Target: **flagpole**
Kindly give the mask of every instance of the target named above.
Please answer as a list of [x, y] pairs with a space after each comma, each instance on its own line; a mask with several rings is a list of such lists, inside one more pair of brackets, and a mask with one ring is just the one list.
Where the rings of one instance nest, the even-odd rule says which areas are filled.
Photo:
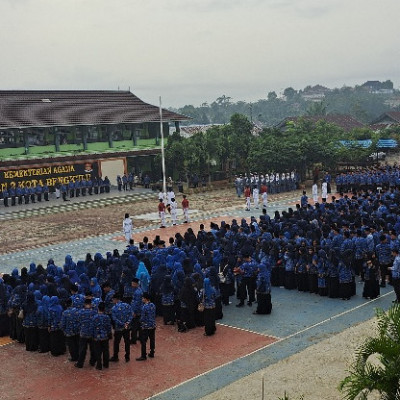
[[165, 161], [164, 142], [163, 123], [162, 110], [162, 106], [161, 95], [159, 98], [159, 102], [160, 106], [159, 108], [160, 120], [160, 129], [161, 143], [161, 147], [162, 167], [162, 171], [163, 189], [163, 193], [166, 193], [166, 182], [165, 165]]

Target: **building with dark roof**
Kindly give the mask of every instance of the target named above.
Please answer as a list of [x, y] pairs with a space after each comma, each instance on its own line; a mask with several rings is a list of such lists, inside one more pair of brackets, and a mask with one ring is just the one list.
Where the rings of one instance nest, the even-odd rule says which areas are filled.
[[390, 111], [382, 114], [370, 124], [370, 128], [374, 130], [381, 130], [389, 127], [392, 126], [400, 125], [400, 111]]
[[[21, 91], [5, 90], [0, 92], [0, 172], [19, 169], [23, 170], [61, 164], [93, 163], [100, 175], [108, 174], [111, 179], [128, 171], [143, 172], [155, 172], [154, 159], [160, 152], [159, 142], [161, 121], [159, 107], [146, 103], [129, 91], [77, 90], [55, 90]], [[176, 130], [180, 130], [180, 122], [191, 118], [162, 108], [163, 131], [167, 137], [170, 123], [175, 124]], [[137, 144], [146, 140], [146, 148], [138, 148]], [[0, 173], [0, 185], [3, 184]]]

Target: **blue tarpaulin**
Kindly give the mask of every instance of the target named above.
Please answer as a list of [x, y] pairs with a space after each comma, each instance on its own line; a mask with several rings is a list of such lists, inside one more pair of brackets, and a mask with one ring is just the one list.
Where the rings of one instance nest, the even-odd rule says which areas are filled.
[[[369, 148], [372, 144], [372, 140], [368, 139], [369, 140], [341, 140], [340, 143], [346, 147], [357, 146], [364, 148]], [[379, 139], [377, 143], [377, 148], [397, 148], [398, 144], [396, 140], [392, 139]]]

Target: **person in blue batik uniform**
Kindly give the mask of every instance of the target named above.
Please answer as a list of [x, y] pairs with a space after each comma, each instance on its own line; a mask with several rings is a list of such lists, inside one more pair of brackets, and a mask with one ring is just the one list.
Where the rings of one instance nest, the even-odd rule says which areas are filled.
[[111, 320], [109, 316], [104, 313], [106, 308], [104, 302], [100, 302], [98, 306], [98, 314], [93, 317], [93, 332], [94, 348], [96, 356], [96, 369], [101, 370], [104, 366], [104, 368], [108, 368], [109, 364], [109, 340], [112, 336], [111, 329]]
[[49, 320], [50, 342], [50, 350], [52, 355], [55, 356], [63, 355], [66, 349], [65, 346], [65, 341], [63, 332], [61, 329], [61, 321], [63, 309], [59, 302], [59, 298], [57, 296], [53, 296], [50, 298], [49, 311]]
[[86, 298], [84, 304], [84, 309], [79, 310], [78, 314], [79, 328], [79, 351], [78, 360], [75, 364], [75, 367], [82, 368], [86, 357], [87, 347], [89, 344], [90, 352], [90, 365], [94, 367], [96, 358], [95, 356], [93, 342], [92, 338], [93, 332], [93, 322], [92, 322], [95, 312], [92, 307], [92, 301], [90, 298]]
[[257, 286], [256, 290], [257, 296], [257, 310], [252, 314], [270, 314], [272, 309], [271, 296], [271, 292], [270, 271], [267, 267], [267, 263], [260, 263], [259, 268], [256, 284]]
[[67, 309], [63, 312], [61, 320], [61, 327], [64, 333], [66, 340], [67, 347], [69, 351], [70, 355], [69, 361], [76, 362], [78, 361], [79, 349], [79, 325], [78, 310], [73, 305], [72, 299], [68, 298], [66, 302]]
[[122, 338], [124, 339], [125, 351], [125, 361], [128, 362], [130, 361], [130, 332], [129, 328], [132, 320], [133, 314], [132, 308], [129, 304], [121, 302], [121, 295], [117, 292], [113, 297], [114, 306], [113, 306], [111, 314], [114, 325], [114, 334], [113, 353], [113, 357], [110, 358], [110, 361], [115, 362], [119, 361], [118, 355], [119, 351], [119, 346]]
[[214, 334], [216, 330], [215, 319], [216, 293], [215, 289], [211, 285], [210, 278], [204, 278], [204, 286], [200, 294], [204, 305], [204, 323], [205, 329], [204, 336], [210, 336]]
[[38, 306], [33, 293], [29, 292], [27, 294], [26, 301], [23, 303], [22, 308], [24, 316], [23, 322], [22, 324], [24, 328], [25, 340], [26, 351], [37, 351], [39, 342], [38, 337], [38, 325], [37, 310]]
[[[138, 361], [143, 361], [147, 359], [147, 356], [153, 359], [155, 352], [155, 337], [156, 323], [155, 319], [156, 313], [155, 305], [151, 302], [150, 295], [146, 292], [142, 294], [142, 298], [143, 306], [142, 306], [140, 322], [141, 326], [140, 334], [141, 348], [141, 356], [135, 360]], [[150, 341], [150, 351], [147, 355], [147, 342], [148, 338]]]

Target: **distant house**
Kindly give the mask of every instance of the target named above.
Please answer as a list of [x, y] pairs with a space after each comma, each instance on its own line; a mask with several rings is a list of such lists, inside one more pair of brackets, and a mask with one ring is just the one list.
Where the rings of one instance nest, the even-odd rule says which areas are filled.
[[347, 132], [352, 130], [356, 128], [364, 128], [365, 125], [353, 117], [349, 115], [335, 114], [329, 114], [325, 116], [306, 116], [308, 115], [293, 117], [288, 117], [276, 125], [275, 124], [275, 128], [285, 131], [289, 122], [297, 123], [301, 119], [315, 123], [322, 120], [332, 124], [336, 125], [341, 128]]
[[388, 80], [384, 82], [378, 81], [367, 81], [361, 85], [362, 88], [366, 90], [370, 93], [379, 94], [393, 94], [393, 83], [389, 80]]
[[368, 126], [375, 131], [377, 131], [385, 129], [392, 126], [400, 125], [400, 111], [390, 111], [384, 113], [376, 119]]
[[302, 98], [307, 101], [317, 102], [322, 101], [325, 97], [326, 93], [332, 91], [328, 88], [321, 85], [316, 85], [312, 87], [310, 86], [306, 87], [301, 94]]

